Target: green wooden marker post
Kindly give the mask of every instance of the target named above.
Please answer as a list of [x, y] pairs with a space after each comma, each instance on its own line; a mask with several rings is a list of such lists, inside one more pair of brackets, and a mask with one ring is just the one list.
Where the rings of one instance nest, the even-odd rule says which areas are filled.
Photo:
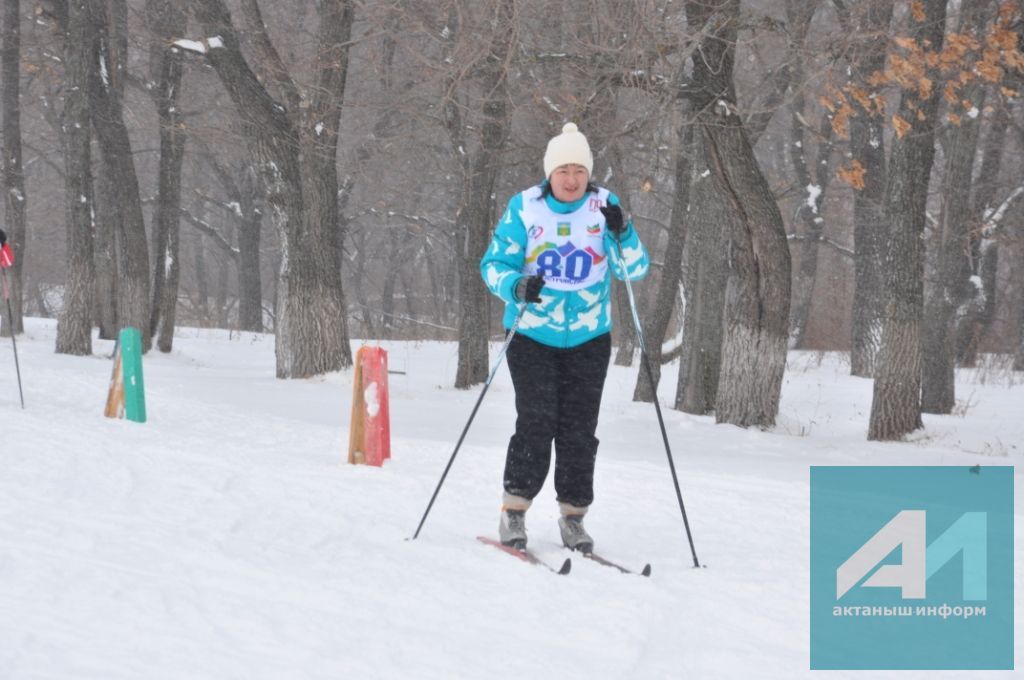
[[120, 336], [120, 342], [124, 389], [125, 411], [125, 418], [132, 421], [142, 423], [146, 422], [146, 412], [142, 364], [141, 335], [139, 330], [131, 327], [121, 329]]

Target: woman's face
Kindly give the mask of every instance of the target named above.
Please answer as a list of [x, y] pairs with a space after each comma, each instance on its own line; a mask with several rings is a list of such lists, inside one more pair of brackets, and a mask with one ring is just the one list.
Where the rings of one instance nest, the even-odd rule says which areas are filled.
[[550, 178], [553, 195], [557, 200], [568, 203], [581, 199], [586, 191], [589, 175], [585, 167], [575, 164], [568, 164], [560, 166], [554, 170]]

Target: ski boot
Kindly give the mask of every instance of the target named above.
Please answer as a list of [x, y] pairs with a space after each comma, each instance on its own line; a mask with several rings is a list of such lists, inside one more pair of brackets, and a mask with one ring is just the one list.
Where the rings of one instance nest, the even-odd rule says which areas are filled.
[[583, 526], [583, 515], [564, 515], [559, 518], [558, 523], [560, 530], [563, 543], [569, 549], [587, 554], [592, 553], [594, 541]]
[[499, 524], [499, 539], [502, 544], [520, 550], [526, 550], [527, 537], [525, 523], [525, 510], [509, 509], [503, 508]]

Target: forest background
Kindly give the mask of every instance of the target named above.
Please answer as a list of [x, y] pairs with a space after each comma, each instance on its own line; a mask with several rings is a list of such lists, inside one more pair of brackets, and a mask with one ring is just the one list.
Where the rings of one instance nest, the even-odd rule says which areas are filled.
[[[654, 260], [653, 275], [635, 288], [655, 380], [676, 380], [675, 408], [743, 426], [774, 425], [787, 349], [846, 351], [852, 375], [875, 380], [868, 438], [898, 439], [921, 426], [921, 412], [949, 413], [964, 405], [954, 392], [954, 368], [987, 362], [997, 371], [1024, 371], [1024, 115], [1024, 19], [1016, 0], [826, 0], [586, 1], [498, 0], [259, 2], [255, 0], [3, 0], [2, 71], [3, 227], [18, 257], [8, 277], [12, 315], [3, 310], [3, 333], [22, 333], [24, 316], [58, 317], [56, 352], [89, 356], [94, 334], [111, 339], [124, 325], [141, 328], [146, 349], [171, 352], [177, 324], [275, 333], [275, 375], [301, 379], [350, 366], [352, 339], [446, 339], [458, 342], [457, 388], [480, 384], [488, 373], [487, 341], [501, 337], [501, 304], [484, 290], [477, 268], [497, 216], [510, 195], [540, 180], [544, 143], [571, 119], [588, 135], [595, 154], [594, 179], [620, 194]], [[638, 354], [625, 289], [616, 284], [616, 364], [635, 364]], [[634, 398], [651, 400], [650, 384], [640, 370]], [[677, 358], [678, 374], [661, 376], [660, 368]]]

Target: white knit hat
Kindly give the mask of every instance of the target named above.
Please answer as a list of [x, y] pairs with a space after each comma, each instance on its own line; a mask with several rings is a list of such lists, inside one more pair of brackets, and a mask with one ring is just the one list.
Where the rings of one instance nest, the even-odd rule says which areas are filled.
[[551, 138], [548, 143], [543, 162], [544, 166], [545, 176], [549, 178], [556, 168], [569, 164], [577, 164], [587, 168], [588, 175], [592, 174], [593, 166], [593, 157], [586, 137], [578, 131], [576, 124], [570, 122], [563, 126], [562, 133]]

